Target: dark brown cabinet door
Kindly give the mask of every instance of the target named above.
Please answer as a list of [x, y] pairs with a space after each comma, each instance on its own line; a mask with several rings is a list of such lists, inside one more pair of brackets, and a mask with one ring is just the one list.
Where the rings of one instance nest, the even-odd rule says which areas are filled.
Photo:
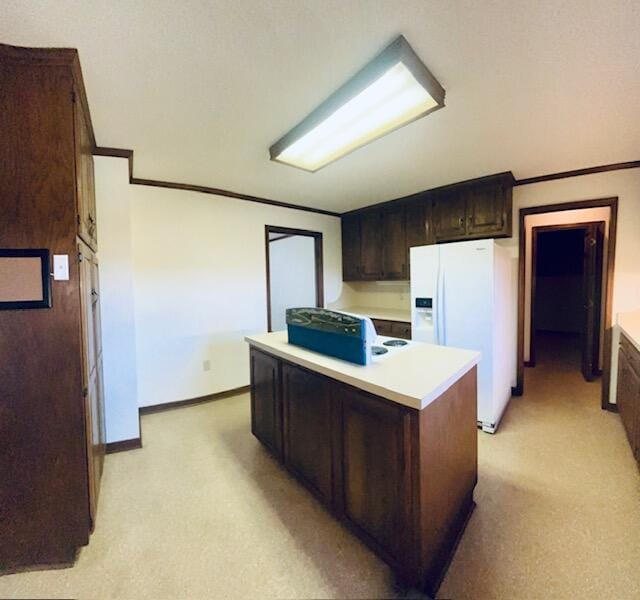
[[640, 374], [636, 373], [631, 365], [628, 355], [622, 347], [619, 352], [618, 363], [618, 377], [616, 401], [621, 420], [625, 428], [629, 442], [636, 459], [640, 460]]
[[[467, 236], [473, 238], [503, 235], [507, 225], [508, 217], [507, 210], [511, 208], [511, 203], [507, 201], [507, 192], [503, 185], [496, 183], [488, 183], [469, 187], [467, 194], [467, 204], [466, 208], [467, 218]], [[507, 190], [511, 193], [511, 187]]]
[[434, 193], [433, 200], [433, 224], [435, 240], [439, 242], [444, 241], [450, 241], [464, 239], [466, 236], [466, 200], [467, 195], [465, 191], [458, 188]]
[[386, 336], [392, 336], [392, 323], [389, 321], [377, 319], [372, 319], [372, 322], [376, 330], [377, 335]]
[[378, 280], [382, 279], [382, 271], [383, 247], [381, 211], [368, 211], [360, 214], [360, 229], [361, 243], [360, 250], [361, 254], [360, 269], [360, 279], [369, 280]]
[[413, 201], [408, 204], [405, 209], [406, 239], [406, 255], [407, 265], [410, 265], [410, 248], [435, 243], [433, 236], [432, 215], [432, 203], [430, 198], [425, 197]]
[[403, 207], [386, 210], [382, 212], [382, 238], [383, 262], [382, 275], [384, 280], [403, 280], [408, 278], [408, 263], [406, 255], [406, 240], [405, 209]]
[[357, 280], [360, 278], [361, 256], [361, 248], [360, 219], [358, 215], [347, 215], [341, 219], [342, 237], [342, 253], [343, 281], [350, 281]]
[[74, 104], [75, 121], [74, 130], [76, 149], [76, 188], [78, 219], [78, 234], [93, 250], [97, 250], [97, 227], [93, 149], [88, 125], [81, 105], [77, 100]]
[[280, 362], [275, 358], [252, 348], [250, 356], [251, 385], [251, 414], [252, 418], [251, 427], [253, 434], [277, 456], [281, 458], [282, 448], [282, 417], [280, 391]]
[[408, 518], [405, 510], [409, 504], [411, 487], [409, 459], [405, 454], [405, 437], [408, 433], [408, 410], [401, 407], [383, 403], [355, 389], [345, 387], [340, 390], [341, 399], [342, 421], [340, 445], [342, 449], [341, 482], [337, 487], [342, 493], [341, 503], [344, 516], [387, 555], [398, 561], [402, 556], [403, 542], [408, 534]]
[[284, 428], [284, 457], [285, 465], [304, 481], [311, 490], [326, 504], [332, 505], [332, 446], [331, 439], [333, 410], [329, 387], [326, 379], [296, 366], [282, 364]]
[[392, 322], [391, 331], [392, 337], [403, 339], [411, 340], [411, 324], [403, 322]]

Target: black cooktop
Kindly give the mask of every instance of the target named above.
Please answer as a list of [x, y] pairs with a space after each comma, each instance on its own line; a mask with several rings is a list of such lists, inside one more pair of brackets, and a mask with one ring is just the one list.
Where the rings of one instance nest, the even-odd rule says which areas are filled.
[[375, 356], [384, 354], [388, 352], [388, 349], [380, 346], [372, 346], [372, 355]]

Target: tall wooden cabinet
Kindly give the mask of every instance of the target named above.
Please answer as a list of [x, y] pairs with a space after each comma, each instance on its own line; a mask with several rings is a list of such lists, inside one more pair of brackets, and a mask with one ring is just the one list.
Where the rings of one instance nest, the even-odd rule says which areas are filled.
[[0, 570], [72, 562], [79, 546], [87, 544], [94, 525], [105, 444], [99, 291], [93, 158], [94, 138], [77, 52], [69, 49], [30, 49], [0, 45], [0, 249], [46, 249], [52, 255], [68, 256], [69, 279], [51, 279], [51, 308], [0, 311]]

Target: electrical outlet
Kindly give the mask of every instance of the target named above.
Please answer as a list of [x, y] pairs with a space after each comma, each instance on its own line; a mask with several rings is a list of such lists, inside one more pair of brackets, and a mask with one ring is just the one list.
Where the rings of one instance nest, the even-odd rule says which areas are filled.
[[210, 360], [206, 360], [202, 362], [203, 370], [204, 371], [210, 371], [211, 367], [211, 363]]

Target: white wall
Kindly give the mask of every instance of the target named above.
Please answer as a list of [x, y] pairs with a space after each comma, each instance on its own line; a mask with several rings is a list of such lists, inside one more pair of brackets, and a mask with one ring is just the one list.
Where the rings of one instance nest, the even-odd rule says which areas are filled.
[[[130, 438], [138, 422], [138, 407], [198, 397], [249, 384], [247, 344], [243, 341], [244, 335], [267, 331], [265, 225], [275, 225], [323, 232], [324, 291], [327, 304], [335, 301], [341, 293], [341, 247], [339, 218], [199, 193], [128, 184], [127, 163], [125, 159], [96, 157], [96, 174], [103, 298], [103, 324], [107, 380], [106, 401], [108, 441]], [[204, 370], [204, 361], [210, 361], [210, 370]], [[135, 340], [135, 353], [131, 348], [133, 336]]]
[[[244, 335], [267, 331], [266, 293], [265, 224], [277, 225], [323, 232], [325, 299], [329, 303], [339, 296], [341, 288], [341, 261], [340, 222], [338, 218], [193, 192], [132, 185], [132, 234], [139, 404], [145, 406], [198, 397], [249, 384], [247, 344], [243, 341]], [[203, 370], [204, 361], [210, 361], [210, 371]]]
[[106, 434], [108, 442], [138, 438], [140, 434], [137, 399], [136, 344], [131, 235], [130, 191], [127, 162], [121, 159], [95, 156], [95, 169], [99, 242], [98, 253], [100, 271], [104, 385], [105, 389], [105, 414]]
[[290, 237], [277, 239], [269, 243], [270, 254], [269, 261], [271, 301], [271, 326], [273, 331], [286, 330], [286, 309], [293, 307], [305, 307], [316, 306], [315, 238], [307, 236], [295, 235]]
[[[640, 308], [640, 169], [632, 169], [557, 180], [514, 188], [514, 237], [500, 243], [518, 246], [518, 218], [520, 208], [575, 201], [617, 196], [619, 200], [618, 211], [616, 250], [612, 308], [614, 317], [619, 313], [628, 312]], [[615, 393], [617, 364], [616, 341], [617, 331], [614, 327], [614, 346], [611, 385], [611, 401], [615, 400]]]

